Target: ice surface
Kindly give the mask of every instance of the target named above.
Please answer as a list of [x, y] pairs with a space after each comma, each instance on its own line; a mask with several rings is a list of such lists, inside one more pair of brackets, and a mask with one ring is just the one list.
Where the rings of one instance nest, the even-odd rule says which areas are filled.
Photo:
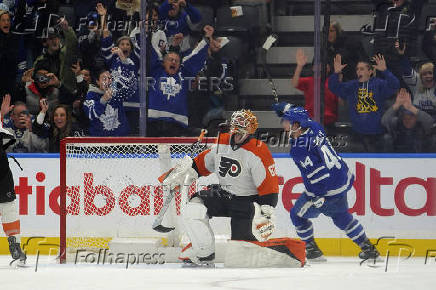
[[253, 289], [302, 289], [306, 290], [317, 289], [327, 290], [332, 289], [368, 290], [379, 289], [435, 289], [436, 273], [436, 262], [434, 257], [425, 264], [424, 258], [417, 258], [405, 260], [390, 257], [386, 273], [386, 263], [376, 264], [374, 268], [367, 265], [360, 266], [358, 258], [328, 257], [328, 263], [315, 264], [299, 269], [226, 269], [220, 264], [214, 269], [203, 269], [181, 268], [181, 264], [148, 265], [144, 264], [129, 265], [128, 269], [123, 265], [109, 265], [75, 264], [60, 265], [55, 263], [52, 258], [40, 256], [37, 271], [35, 271], [36, 256], [29, 257], [29, 267], [16, 269], [9, 267], [10, 258], [6, 256], [0, 256], [0, 265], [1, 289], [76, 289], [170, 289], [174, 290], [183, 289], [234, 289], [238, 290]]

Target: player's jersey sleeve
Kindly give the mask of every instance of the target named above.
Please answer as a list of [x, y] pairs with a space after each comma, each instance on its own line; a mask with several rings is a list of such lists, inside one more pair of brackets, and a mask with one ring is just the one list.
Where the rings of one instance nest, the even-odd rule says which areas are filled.
[[213, 150], [215, 146], [213, 146], [213, 147], [200, 153], [199, 155], [194, 158], [194, 161], [197, 172], [199, 176], [207, 176], [214, 172], [215, 170], [215, 153], [214, 155], [215, 150]]
[[252, 161], [253, 163], [251, 168], [252, 172], [252, 176], [255, 186], [257, 187], [258, 193], [261, 196], [279, 192], [278, 179], [276, 172], [274, 160], [269, 150], [265, 144], [261, 143], [260, 150], [256, 151], [252, 151], [254, 156]]

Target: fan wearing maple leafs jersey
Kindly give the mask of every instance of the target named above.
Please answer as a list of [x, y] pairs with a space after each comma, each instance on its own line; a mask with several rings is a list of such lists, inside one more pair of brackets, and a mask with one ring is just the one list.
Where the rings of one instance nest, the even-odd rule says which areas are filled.
[[160, 61], [161, 52], [154, 49], [151, 50], [151, 80], [148, 80], [148, 136], [183, 136], [188, 126], [188, 108], [187, 95], [189, 90], [192, 89], [192, 82], [203, 67], [208, 56], [209, 41], [212, 36], [214, 31], [213, 27], [208, 25], [204, 27], [205, 37], [198, 44], [190, 54], [182, 59], [178, 53], [174, 52], [169, 52], [163, 56], [163, 62]]
[[306, 190], [300, 196], [291, 210], [290, 217], [298, 235], [306, 244], [306, 257], [310, 260], [325, 261], [323, 254], [315, 242], [313, 226], [310, 219], [318, 217], [321, 213], [331, 218], [334, 224], [346, 233], [348, 237], [363, 250], [359, 255], [362, 259], [377, 258], [379, 254], [375, 247], [371, 244], [365, 233], [363, 226], [348, 211], [347, 193], [352, 187], [354, 180], [354, 176], [342, 158], [337, 154], [327, 138], [321, 125], [309, 118], [308, 112], [304, 108], [298, 107], [292, 107], [282, 115], [282, 125], [285, 130], [290, 132], [291, 140], [291, 147], [290, 154], [301, 173]]
[[233, 113], [231, 120], [231, 133], [221, 133], [216, 143], [209, 149], [199, 154], [194, 160], [192, 167], [195, 176], [207, 176], [215, 172], [220, 184], [210, 185], [207, 189], [197, 192], [186, 205], [183, 216], [186, 232], [191, 242], [182, 252], [179, 259], [186, 263], [202, 264], [213, 260], [215, 251], [214, 238], [213, 232], [209, 224], [209, 217], [231, 217], [231, 240], [264, 241], [271, 235], [274, 226], [270, 219], [278, 200], [278, 178], [276, 174], [274, 161], [266, 144], [250, 136], [255, 132], [258, 125], [256, 117], [248, 110], [241, 110]]
[[136, 77], [134, 71], [134, 64], [128, 59], [126, 60], [117, 60], [119, 69], [111, 72], [104, 70], [97, 71], [93, 77], [94, 84], [90, 85], [83, 107], [85, 114], [90, 121], [89, 132], [90, 136], [126, 136], [129, 132], [129, 126], [123, 104], [123, 101], [134, 92], [136, 85]]

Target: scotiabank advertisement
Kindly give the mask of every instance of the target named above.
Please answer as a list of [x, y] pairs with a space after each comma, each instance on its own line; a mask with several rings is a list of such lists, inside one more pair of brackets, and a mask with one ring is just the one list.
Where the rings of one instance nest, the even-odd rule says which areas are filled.
[[[150, 235], [152, 223], [162, 204], [162, 191], [158, 185], [150, 185], [149, 180], [156, 180], [161, 173], [161, 169], [156, 159], [140, 160], [131, 159], [119, 166], [116, 162], [96, 163], [83, 160], [67, 166], [68, 183], [67, 208], [69, 215], [67, 222], [67, 232], [71, 231], [86, 236], [96, 235], [102, 237]], [[395, 156], [391, 158], [385, 155], [381, 158], [353, 157], [344, 159], [355, 175], [355, 183], [348, 195], [350, 211], [361, 221], [370, 237], [393, 236], [398, 238], [429, 239], [436, 239], [436, 159], [431, 157]], [[60, 166], [58, 155], [16, 155], [23, 171], [10, 159], [10, 165], [14, 176], [23, 236], [59, 236], [59, 198], [60, 194], [59, 179]], [[289, 218], [289, 211], [304, 188], [299, 172], [291, 160], [278, 154], [276, 160], [277, 173], [280, 177], [280, 200], [276, 212], [277, 236], [285, 236], [297, 237]], [[314, 223], [316, 236], [328, 238], [345, 237], [326, 216], [320, 216]], [[230, 235], [229, 219], [216, 217], [211, 223], [216, 235]], [[214, 181], [214, 176], [198, 182], [204, 185]], [[180, 197], [176, 202], [176, 206], [180, 207]]]

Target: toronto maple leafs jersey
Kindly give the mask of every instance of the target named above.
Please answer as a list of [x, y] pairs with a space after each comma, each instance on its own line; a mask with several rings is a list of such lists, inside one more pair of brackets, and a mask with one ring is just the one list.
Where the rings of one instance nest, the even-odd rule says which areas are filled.
[[174, 75], [167, 74], [159, 60], [159, 56], [153, 48], [152, 51], [152, 63], [151, 74], [152, 78], [148, 80], [147, 86], [149, 95], [148, 116], [150, 120], [160, 120], [172, 122], [176, 122], [185, 127], [188, 126], [188, 110], [187, 95], [190, 88], [192, 89], [192, 82], [197, 74], [203, 67], [208, 55], [208, 44], [203, 39], [192, 52], [191, 54], [183, 58], [179, 71]]
[[262, 142], [254, 138], [252, 138], [247, 142], [235, 150], [230, 143], [230, 134], [220, 134], [219, 140], [209, 149], [199, 154], [194, 160], [197, 171], [200, 176], [207, 176], [212, 173], [216, 173], [221, 187], [227, 191], [237, 196], [246, 196], [276, 194], [278, 193], [278, 178], [276, 173], [274, 160], [267, 146]]
[[339, 155], [337, 154], [327, 138], [323, 128], [318, 124], [313, 121], [313, 126], [296, 139], [291, 139], [291, 149], [290, 154], [301, 173], [306, 190], [308, 195], [313, 197], [318, 196], [333, 196], [344, 193], [350, 189], [354, 181], [354, 176], [349, 169], [347, 165]]

